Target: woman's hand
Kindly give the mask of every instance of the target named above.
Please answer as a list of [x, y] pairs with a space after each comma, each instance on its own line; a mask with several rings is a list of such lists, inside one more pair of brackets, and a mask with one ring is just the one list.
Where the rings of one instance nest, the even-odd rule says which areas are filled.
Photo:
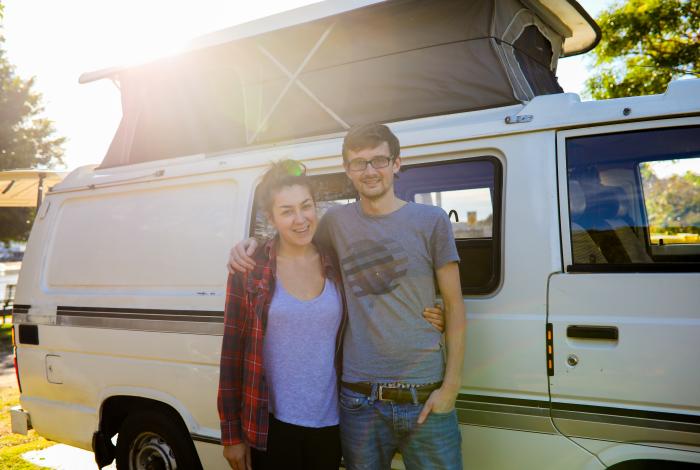
[[441, 303], [436, 303], [434, 307], [426, 307], [422, 313], [425, 320], [429, 322], [436, 329], [441, 332], [444, 332], [445, 326], [445, 322], [444, 311]]
[[252, 470], [250, 449], [248, 445], [244, 443], [240, 443], [229, 446], [224, 446], [223, 454], [230, 466], [234, 470]]

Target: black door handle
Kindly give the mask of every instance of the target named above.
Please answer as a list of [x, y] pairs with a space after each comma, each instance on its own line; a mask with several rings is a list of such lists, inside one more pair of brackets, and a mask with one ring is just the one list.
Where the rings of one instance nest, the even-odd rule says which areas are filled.
[[618, 340], [619, 336], [619, 332], [617, 327], [611, 326], [583, 325], [571, 325], [567, 327], [567, 337], [571, 338], [584, 339]]

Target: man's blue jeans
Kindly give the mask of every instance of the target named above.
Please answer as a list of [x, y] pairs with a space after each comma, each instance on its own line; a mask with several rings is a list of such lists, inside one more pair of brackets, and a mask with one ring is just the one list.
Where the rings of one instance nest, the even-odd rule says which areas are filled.
[[423, 404], [396, 404], [392, 402], [375, 400], [376, 392], [370, 397], [341, 387], [340, 398], [340, 428], [342, 447], [346, 468], [350, 470], [390, 470], [393, 456], [397, 451], [401, 452], [407, 470], [462, 470], [461, 439], [455, 410], [444, 414], [431, 413], [426, 421], [420, 425], [416, 424]]

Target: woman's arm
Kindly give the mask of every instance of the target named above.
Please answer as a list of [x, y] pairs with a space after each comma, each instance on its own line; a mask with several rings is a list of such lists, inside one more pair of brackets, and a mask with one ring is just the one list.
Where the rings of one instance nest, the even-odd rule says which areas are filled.
[[243, 359], [245, 340], [244, 334], [246, 325], [247, 311], [244, 275], [238, 273], [229, 275], [226, 298], [224, 326], [220, 363], [220, 377], [217, 401], [221, 427], [221, 438], [223, 446], [229, 446], [243, 442], [240, 417], [241, 411]]

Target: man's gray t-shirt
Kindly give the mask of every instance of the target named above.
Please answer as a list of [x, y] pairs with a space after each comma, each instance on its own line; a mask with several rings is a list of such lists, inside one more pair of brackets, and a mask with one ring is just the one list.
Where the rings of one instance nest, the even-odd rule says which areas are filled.
[[342, 380], [348, 382], [380, 382], [430, 383], [442, 380], [444, 373], [444, 359], [440, 333], [422, 317], [423, 308], [433, 305], [435, 298], [434, 271], [450, 262], [459, 261], [449, 217], [441, 208], [410, 202], [390, 214], [382, 216], [369, 216], [363, 213], [358, 202], [330, 208], [323, 217], [317, 233], [320, 242], [330, 242], [337, 252], [341, 267], [348, 307], [348, 321], [343, 344], [343, 369]]

